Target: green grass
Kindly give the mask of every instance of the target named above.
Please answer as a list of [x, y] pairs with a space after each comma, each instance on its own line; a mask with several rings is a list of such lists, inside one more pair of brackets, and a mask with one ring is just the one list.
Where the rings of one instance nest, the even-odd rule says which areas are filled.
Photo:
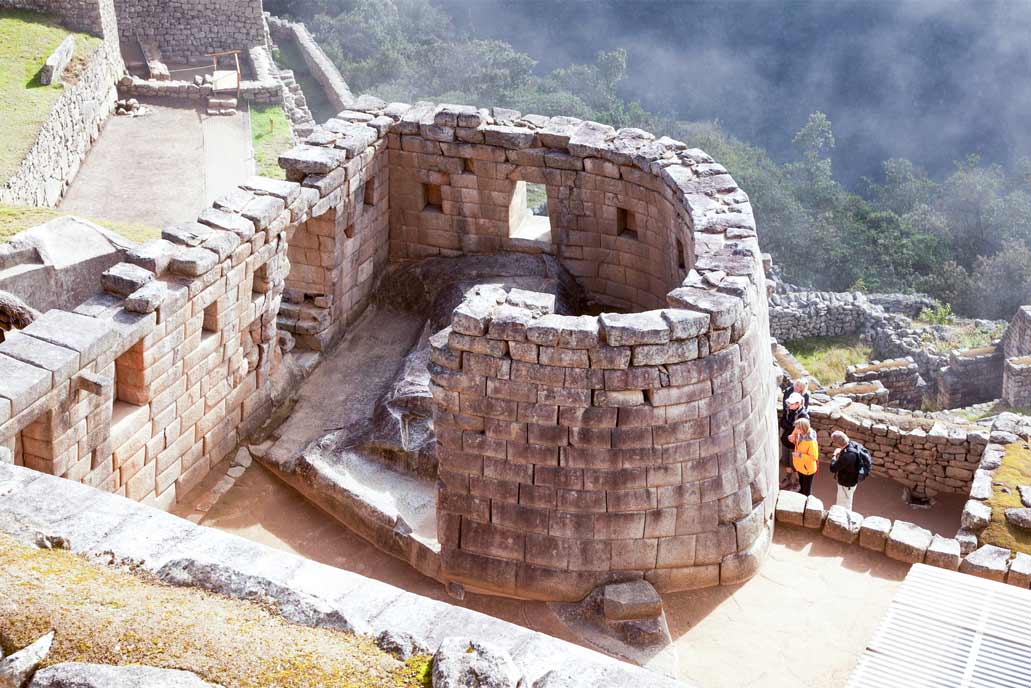
[[815, 337], [783, 343], [809, 373], [826, 386], [845, 380], [847, 366], [869, 361], [872, 355], [873, 348], [854, 337]]
[[[539, 207], [546, 207], [547, 203], [547, 197], [546, 186], [541, 184], [527, 183], [527, 207], [532, 211]], [[545, 213], [534, 213], [537, 214], [547, 214]]]
[[[1024, 553], [1031, 554], [1031, 534], [1008, 524], [1005, 519], [1005, 509], [1023, 507], [1017, 486], [1022, 485], [1031, 485], [1031, 449], [1025, 441], [1008, 444], [1001, 465], [993, 477], [994, 489], [993, 496], [988, 501], [992, 508], [992, 520], [988, 527], [982, 534], [982, 541]], [[1008, 493], [1002, 491], [1002, 487], [1008, 487]]]
[[[3, 124], [0, 128], [0, 181], [10, 178], [34, 143], [39, 130], [62, 92], [62, 85], [42, 86], [39, 81], [39, 73], [46, 59], [70, 32], [44, 15], [18, 10], [0, 10], [0, 111], [3, 115]], [[65, 77], [72, 80], [86, 57], [101, 44], [100, 39], [82, 34], [76, 34], [76, 45], [74, 55]]]
[[296, 44], [289, 40], [279, 42], [276, 57], [276, 62], [280, 68], [292, 70], [304, 94], [309, 109], [317, 122], [322, 123], [336, 115], [338, 111], [330, 102], [323, 87], [310, 72]]
[[[70, 215], [53, 209], [21, 206], [13, 206], [0, 204], [0, 243], [6, 243], [17, 233], [59, 217]], [[119, 234], [129, 239], [140, 243], [161, 237], [159, 229], [142, 225], [125, 224], [87, 218], [83, 218]]]
[[[972, 349], [985, 347], [1001, 337], [1005, 330], [1005, 325], [991, 330], [978, 329], [971, 321], [950, 326], [945, 340], [940, 340], [929, 332], [921, 334], [921, 340], [939, 353], [945, 354], [957, 349]], [[928, 326], [926, 322], [914, 320], [914, 324]]]
[[291, 147], [291, 133], [289, 123], [281, 106], [277, 104], [252, 107], [250, 113], [252, 138], [258, 174], [267, 177], [278, 179], [285, 179], [285, 172], [278, 166], [278, 156]]

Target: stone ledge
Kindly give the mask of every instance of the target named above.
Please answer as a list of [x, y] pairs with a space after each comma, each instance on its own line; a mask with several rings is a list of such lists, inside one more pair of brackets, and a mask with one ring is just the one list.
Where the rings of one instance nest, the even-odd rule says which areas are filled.
[[[449, 636], [488, 638], [507, 650], [530, 683], [551, 670], [574, 669], [577, 682], [573, 686], [644, 685], [656, 688], [685, 688], [684, 684], [578, 646], [472, 611], [429, 599], [359, 575], [276, 550], [225, 533], [195, 525], [147, 506], [82, 485], [14, 466], [0, 465], [0, 514], [29, 515], [49, 534], [66, 538], [74, 552], [95, 560], [135, 566], [160, 577], [171, 571], [182, 571], [185, 562], [206, 575], [197, 585], [243, 598], [253, 586], [279, 596], [274, 598], [281, 609], [293, 609], [298, 618], [336, 618], [362, 633], [375, 635], [387, 630], [406, 631], [432, 648]], [[248, 581], [248, 585], [233, 585], [233, 581]]]

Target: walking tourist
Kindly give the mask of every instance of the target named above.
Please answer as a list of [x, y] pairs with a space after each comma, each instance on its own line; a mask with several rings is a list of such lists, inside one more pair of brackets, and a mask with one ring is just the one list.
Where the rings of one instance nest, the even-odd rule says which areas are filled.
[[868, 449], [860, 443], [853, 441], [842, 431], [835, 431], [831, 437], [831, 443], [834, 448], [833, 454], [830, 464], [830, 471], [835, 475], [837, 484], [837, 497], [836, 504], [852, 511], [853, 499], [857, 486], [870, 474], [872, 467], [872, 457]]
[[793, 467], [798, 475], [799, 487], [798, 491], [807, 496], [811, 495], [813, 481], [818, 469], [818, 452], [817, 433], [812, 429], [809, 417], [802, 417], [795, 421], [794, 430], [791, 437], [794, 447], [792, 458]]
[[793, 468], [792, 455], [794, 444], [790, 437], [794, 430], [796, 421], [801, 418], [809, 418], [808, 411], [805, 405], [805, 398], [796, 392], [791, 392], [786, 396], [780, 420], [782, 453], [781, 462], [786, 468], [786, 474], [780, 488], [792, 490], [797, 489], [797, 479]]

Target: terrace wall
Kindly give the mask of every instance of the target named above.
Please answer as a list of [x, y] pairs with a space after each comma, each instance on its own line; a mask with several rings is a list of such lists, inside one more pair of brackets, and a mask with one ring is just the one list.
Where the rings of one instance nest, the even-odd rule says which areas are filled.
[[0, 0], [0, 7], [14, 7], [52, 13], [73, 29], [90, 33], [104, 38], [104, 42], [88, 58], [75, 83], [65, 85], [62, 94], [41, 126], [35, 142], [12, 177], [0, 184], [0, 203], [55, 207], [74, 178], [93, 143], [100, 134], [103, 123], [113, 110], [117, 96], [115, 83], [124, 67], [117, 43], [117, 22], [111, 0]]

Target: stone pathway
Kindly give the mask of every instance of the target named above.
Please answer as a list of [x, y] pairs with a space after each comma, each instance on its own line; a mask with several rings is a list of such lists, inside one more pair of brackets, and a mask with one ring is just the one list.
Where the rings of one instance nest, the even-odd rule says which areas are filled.
[[208, 117], [192, 107], [170, 107], [166, 99], [144, 102], [150, 114], [137, 117], [111, 116], [59, 207], [63, 211], [119, 222], [157, 227], [195, 220], [197, 211], [253, 175], [249, 116], [245, 113], [232, 117]]

